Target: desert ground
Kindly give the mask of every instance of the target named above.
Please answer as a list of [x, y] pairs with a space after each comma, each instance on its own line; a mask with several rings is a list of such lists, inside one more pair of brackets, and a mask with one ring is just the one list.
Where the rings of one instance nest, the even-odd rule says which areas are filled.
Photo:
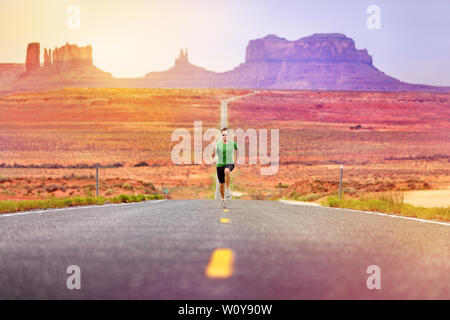
[[266, 197], [274, 194], [273, 189], [281, 182], [280, 195], [293, 198], [305, 196], [312, 200], [319, 199], [326, 195], [336, 193], [338, 186], [340, 165], [344, 165], [343, 186], [345, 195], [352, 197], [392, 191], [404, 192], [405, 201], [426, 206], [450, 206], [449, 184], [450, 116], [449, 95], [428, 93], [350, 92], [266, 91], [231, 104], [229, 115], [231, 127], [247, 129], [252, 128], [279, 129], [280, 141], [280, 167], [277, 175], [271, 176], [259, 176], [255, 167], [241, 166], [239, 172], [240, 191], [254, 192], [256, 197]]
[[[59, 197], [95, 194], [95, 162], [100, 164], [100, 194], [105, 195], [158, 192], [166, 189], [168, 198], [209, 198], [213, 196], [215, 167], [204, 164], [176, 165], [171, 162], [170, 152], [176, 142], [171, 142], [171, 133], [178, 128], [184, 128], [193, 133], [193, 121], [202, 121], [204, 130], [220, 126], [220, 100], [252, 92], [247, 90], [193, 89], [168, 89], [68, 88], [49, 92], [22, 93], [0, 97], [0, 199], [39, 199], [51, 196]], [[280, 165], [276, 175], [260, 176], [260, 165], [240, 164], [233, 173], [233, 189], [243, 199], [306, 198], [315, 201], [337, 192], [340, 166], [344, 166], [343, 186], [345, 196], [354, 197], [392, 191], [404, 192], [405, 201], [422, 206], [450, 206], [450, 103], [448, 94], [397, 92], [261, 91], [255, 95], [229, 103], [228, 118], [230, 127], [246, 129], [280, 129]]]

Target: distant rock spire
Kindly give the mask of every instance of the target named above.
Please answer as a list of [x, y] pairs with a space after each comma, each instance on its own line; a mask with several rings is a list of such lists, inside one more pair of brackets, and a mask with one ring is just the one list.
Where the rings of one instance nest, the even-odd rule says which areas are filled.
[[52, 64], [52, 56], [51, 49], [44, 48], [44, 67], [50, 67]]
[[180, 53], [178, 58], [176, 59], [175, 60], [175, 66], [181, 66], [189, 64], [188, 60], [188, 56], [187, 47], [183, 52], [183, 49], [180, 49]]
[[37, 43], [29, 43], [27, 48], [26, 63], [26, 72], [30, 72], [36, 70], [40, 68], [40, 43], [35, 42]]

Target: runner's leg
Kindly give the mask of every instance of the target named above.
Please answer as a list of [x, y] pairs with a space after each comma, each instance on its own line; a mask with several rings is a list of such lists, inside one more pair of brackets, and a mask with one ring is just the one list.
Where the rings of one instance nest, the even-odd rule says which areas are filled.
[[217, 176], [219, 184], [220, 184], [220, 188], [219, 188], [222, 200], [226, 199], [225, 198], [225, 180], [224, 167], [217, 167]]
[[225, 178], [226, 188], [229, 189], [230, 187], [230, 179], [231, 177], [230, 172], [231, 172], [229, 168], [225, 168]]
[[220, 190], [221, 198], [224, 199], [225, 199], [225, 183], [220, 183]]

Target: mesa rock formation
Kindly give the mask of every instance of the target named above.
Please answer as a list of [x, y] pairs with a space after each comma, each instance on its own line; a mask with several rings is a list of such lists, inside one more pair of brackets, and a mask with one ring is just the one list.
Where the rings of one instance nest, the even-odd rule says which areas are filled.
[[281, 38], [275, 35], [269, 35], [263, 38], [250, 41], [247, 47], [246, 54], [246, 62], [277, 62], [286, 61], [309, 62], [359, 62], [372, 65], [372, 58], [368, 53], [366, 49], [360, 50], [356, 49], [354, 41], [342, 34], [315, 34], [309, 37], [301, 38], [296, 41], [289, 41], [284, 38]]
[[332, 33], [328, 34], [317, 34], [291, 41], [273, 35], [269, 35], [263, 38], [249, 41], [246, 52], [246, 61], [231, 71], [224, 73], [219, 85], [226, 87], [233, 86], [240, 88], [292, 89], [313, 90], [340, 90], [373, 91], [406, 91], [427, 90], [436, 91], [445, 90], [449, 91], [449, 88], [443, 89], [439, 87], [407, 84], [385, 74], [379, 70], [373, 65], [372, 58], [366, 49], [357, 49], [353, 40], [342, 34]]
[[64, 46], [54, 49], [53, 52], [49, 49], [45, 48], [44, 51], [44, 67], [51, 67], [53, 70], [53, 72], [58, 72], [79, 67], [88, 66], [93, 66], [92, 51], [92, 47], [89, 45], [84, 47], [80, 47], [66, 43]]
[[26, 67], [26, 72], [23, 73], [14, 80], [2, 86], [3, 91], [11, 92], [24, 91], [34, 91], [48, 89], [61, 88], [71, 86], [84, 86], [88, 87], [105, 86], [113, 79], [111, 74], [103, 71], [93, 65], [92, 50], [91, 46], [80, 47], [76, 45], [67, 43], [61, 47], [55, 47], [53, 51], [44, 47], [44, 62], [42, 67], [40, 63], [40, 43], [30, 43], [27, 48]]
[[159, 87], [194, 87], [198, 86], [203, 87], [209, 87], [217, 74], [216, 72], [209, 71], [204, 68], [191, 64], [188, 60], [188, 53], [186, 48], [184, 52], [181, 48], [178, 58], [175, 59], [173, 67], [172, 67], [166, 71], [158, 72], [151, 72], [146, 74], [145, 79], [144, 86]]
[[32, 72], [40, 68], [40, 44], [38, 43], [30, 43], [27, 48], [26, 61], [25, 63], [26, 67], [26, 72]]
[[247, 45], [245, 62], [230, 71], [219, 73], [209, 71], [191, 64], [186, 60], [181, 59], [183, 63], [176, 61], [174, 67], [164, 72], [153, 72], [146, 75], [146, 85], [153, 87], [207, 87], [230, 88], [308, 90], [345, 90], [368, 91], [426, 91], [449, 92], [450, 88], [424, 85], [418, 85], [405, 83], [387, 75], [376, 68], [371, 57], [366, 49], [357, 49], [353, 40], [345, 35], [337, 33], [316, 34], [293, 41], [273, 35], [269, 35], [263, 38], [252, 40]]
[[28, 44], [25, 66], [27, 70], [16, 79], [2, 82], [1, 92], [11, 92], [62, 88], [67, 86], [88, 87], [160, 88], [227, 88], [250, 89], [305, 90], [389, 91], [415, 91], [450, 92], [450, 87], [444, 87], [406, 83], [385, 74], [374, 66], [372, 58], [366, 49], [357, 49], [353, 40], [343, 34], [335, 33], [315, 34], [292, 41], [273, 35], [249, 41], [246, 50], [245, 61], [232, 70], [224, 72], [213, 72], [189, 62], [187, 49], [181, 50], [172, 67], [165, 71], [147, 73], [145, 77], [120, 79], [116, 78], [94, 66], [91, 46], [80, 47], [76, 45], [67, 43], [63, 46], [52, 50], [44, 48], [42, 68], [39, 61], [40, 47], [39, 43]]

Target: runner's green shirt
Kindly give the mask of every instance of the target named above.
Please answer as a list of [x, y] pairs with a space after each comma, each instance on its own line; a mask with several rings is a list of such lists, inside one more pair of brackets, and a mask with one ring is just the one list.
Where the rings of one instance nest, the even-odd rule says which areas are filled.
[[234, 164], [234, 150], [238, 150], [237, 143], [233, 141], [232, 141], [225, 144], [223, 141], [219, 141], [216, 145], [216, 153], [218, 157], [217, 167], [221, 167], [228, 164]]

